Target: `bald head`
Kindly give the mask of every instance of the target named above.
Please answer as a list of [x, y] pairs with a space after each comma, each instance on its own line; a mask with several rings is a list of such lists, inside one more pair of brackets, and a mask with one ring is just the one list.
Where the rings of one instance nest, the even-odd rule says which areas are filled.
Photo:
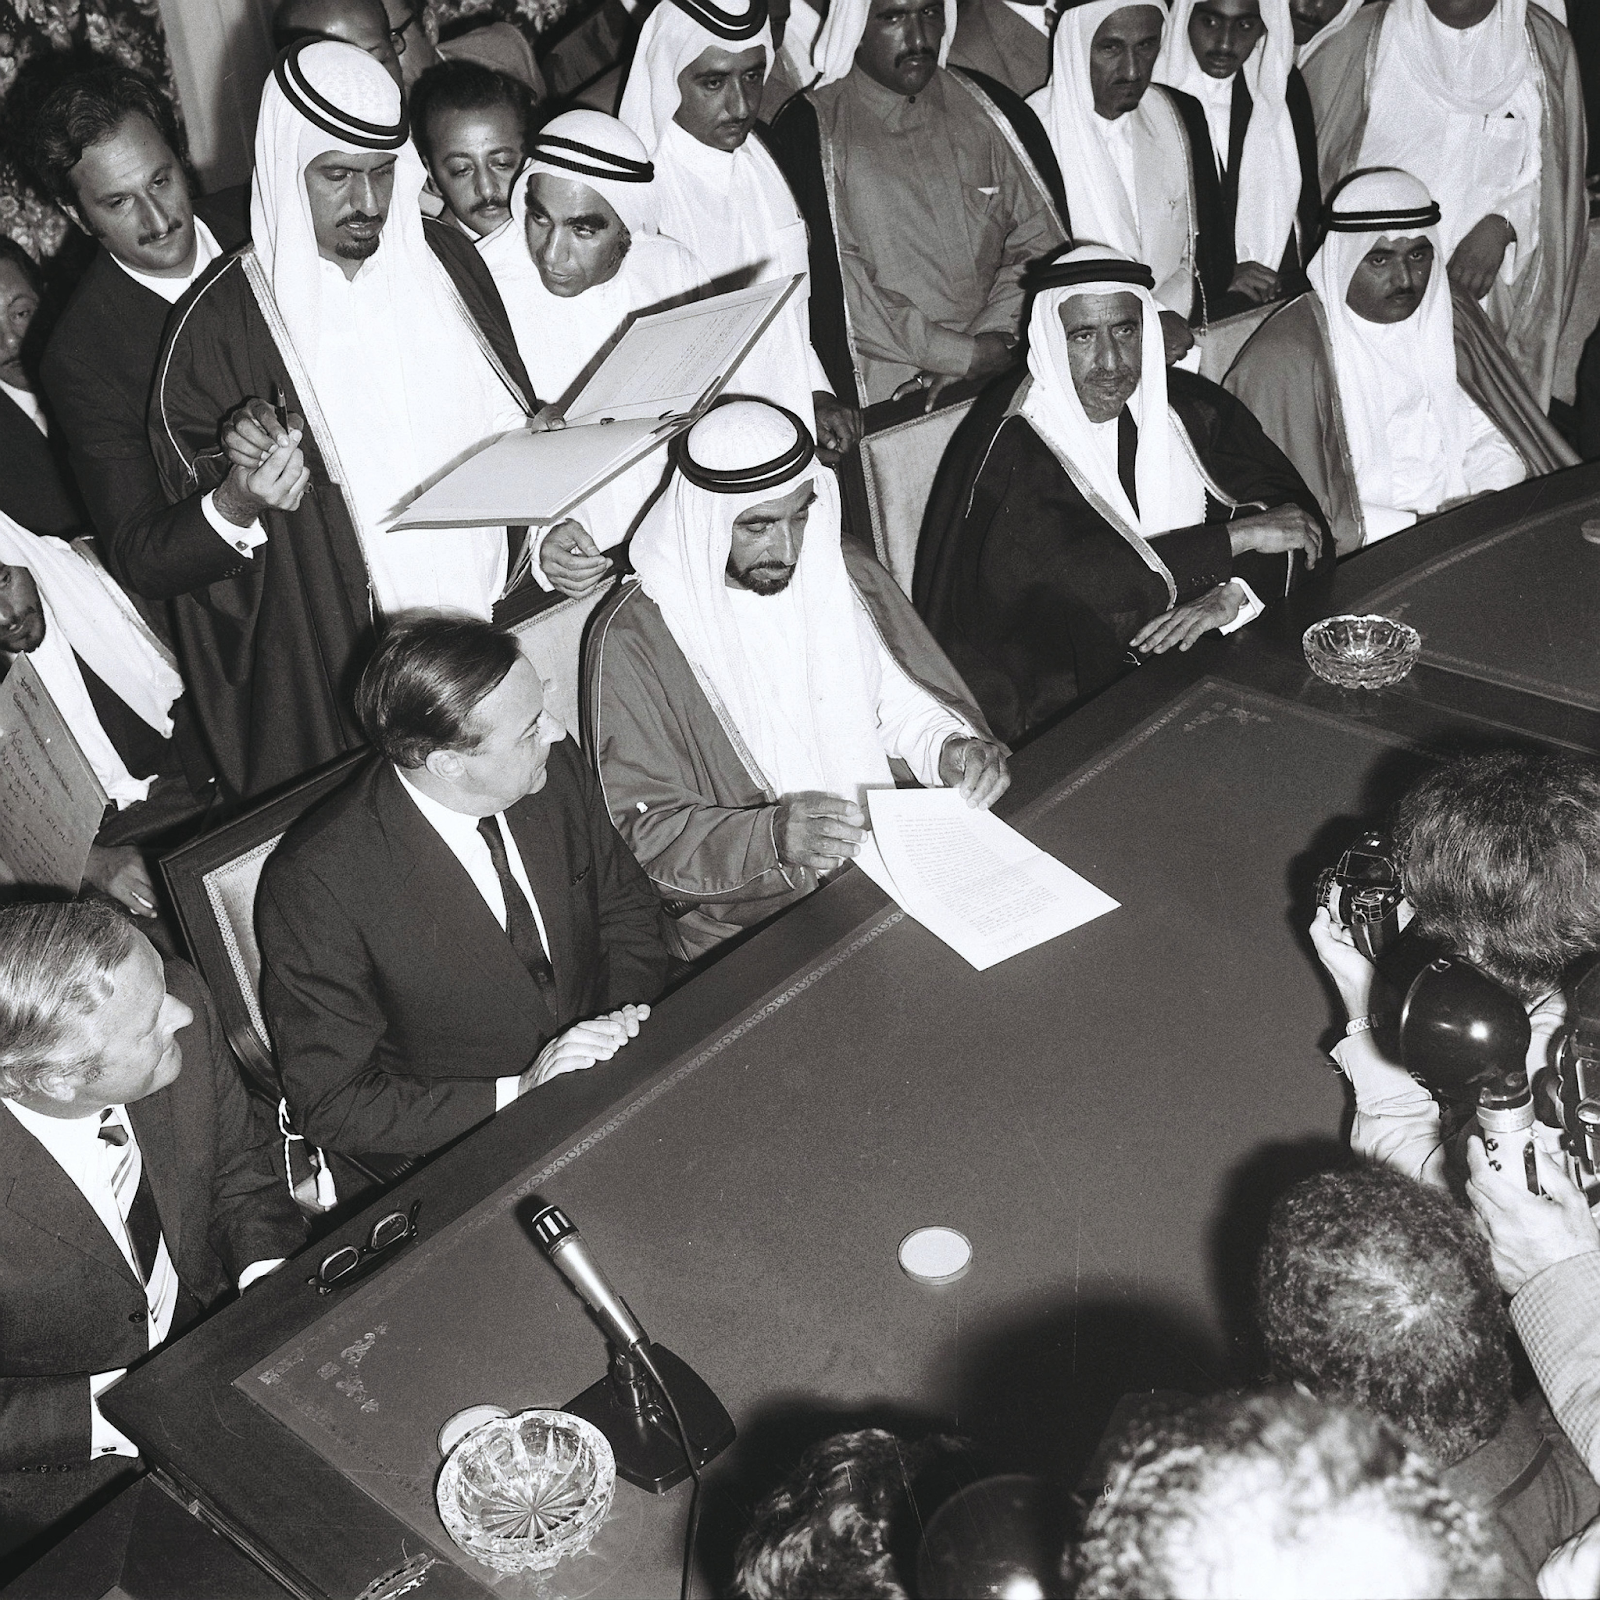
[[303, 39], [321, 39], [347, 43], [364, 51], [380, 63], [404, 92], [403, 74], [382, 0], [280, 0], [273, 18], [274, 46], [280, 50]]

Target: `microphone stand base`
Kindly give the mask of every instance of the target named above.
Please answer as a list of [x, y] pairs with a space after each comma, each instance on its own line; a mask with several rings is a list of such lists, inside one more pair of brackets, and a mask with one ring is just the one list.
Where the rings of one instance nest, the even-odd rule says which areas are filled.
[[[652, 1493], [663, 1494], [691, 1475], [670, 1412], [642, 1368], [634, 1368], [635, 1383], [611, 1371], [561, 1408], [594, 1424], [605, 1436], [613, 1449], [618, 1477]], [[698, 1466], [702, 1467], [733, 1443], [736, 1429], [730, 1415], [700, 1375], [664, 1346], [651, 1342], [649, 1353], [676, 1403]], [[641, 1391], [646, 1404], [637, 1404]]]

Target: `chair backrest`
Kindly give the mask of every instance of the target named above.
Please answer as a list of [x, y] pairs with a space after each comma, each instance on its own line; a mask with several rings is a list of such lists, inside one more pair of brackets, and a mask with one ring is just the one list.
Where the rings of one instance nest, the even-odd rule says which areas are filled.
[[315, 804], [345, 782], [370, 753], [360, 750], [347, 754], [285, 792], [161, 858], [161, 869], [193, 956], [210, 989], [228, 1039], [255, 1088], [276, 1102], [280, 1093], [259, 997], [261, 960], [255, 932], [254, 902], [264, 864], [291, 825]]
[[608, 589], [594, 595], [578, 599], [564, 597], [520, 621], [509, 623], [510, 630], [519, 637], [523, 650], [547, 685], [546, 706], [575, 738], [579, 733], [580, 681], [583, 638], [588, 619]]
[[971, 409], [971, 398], [924, 415], [917, 415], [862, 437], [859, 450], [876, 555], [909, 598], [912, 590], [918, 544], [934, 480], [953, 433]]
[[1279, 299], [1193, 330], [1200, 357], [1199, 372], [1203, 377], [1220, 384], [1249, 339], [1262, 324], [1285, 303]]

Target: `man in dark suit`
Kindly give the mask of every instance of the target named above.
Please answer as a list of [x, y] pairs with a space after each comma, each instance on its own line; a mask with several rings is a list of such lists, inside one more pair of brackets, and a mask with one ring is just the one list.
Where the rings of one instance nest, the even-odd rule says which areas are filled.
[[257, 899], [262, 1003], [296, 1130], [322, 1146], [355, 1156], [421, 1155], [447, 1142], [553, 1076], [608, 1059], [634, 1036], [663, 985], [669, 964], [662, 908], [653, 887], [612, 826], [596, 776], [545, 708], [541, 680], [511, 636], [473, 619], [424, 615], [394, 625], [362, 677], [356, 708], [380, 758], [292, 830], [266, 865]]
[[168, 504], [147, 438], [146, 411], [169, 309], [215, 260], [244, 241], [248, 230], [245, 192], [238, 188], [198, 202], [191, 197], [171, 109], [149, 81], [128, 69], [104, 62], [58, 84], [30, 117], [28, 157], [43, 186], [100, 246], [50, 337], [41, 366], [44, 388], [68, 445], [70, 465], [97, 533], [101, 557], [119, 583], [154, 600], [220, 579], [241, 560], [227, 530], [239, 531], [208, 495]]
[[0, 477], [0, 511], [31, 532], [70, 539], [86, 530], [84, 514], [64, 472], [58, 440], [39, 398], [36, 365], [41, 285], [36, 266], [20, 244], [0, 234], [0, 459], [6, 466]]
[[0, 910], [0, 1471], [0, 1554], [12, 1553], [137, 1469], [137, 1448], [99, 1413], [98, 1398], [121, 1374], [235, 1288], [251, 1284], [303, 1244], [306, 1224], [271, 1163], [272, 1131], [250, 1104], [203, 983], [187, 964], [167, 964], [123, 915], [103, 905], [52, 902]]

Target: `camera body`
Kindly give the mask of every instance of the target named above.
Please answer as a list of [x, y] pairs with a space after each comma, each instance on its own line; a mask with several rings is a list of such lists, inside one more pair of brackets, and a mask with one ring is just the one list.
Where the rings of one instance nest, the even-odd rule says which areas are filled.
[[1351, 843], [1334, 867], [1323, 870], [1316, 883], [1316, 903], [1326, 907], [1334, 919], [1349, 930], [1359, 951], [1374, 963], [1400, 936], [1399, 909], [1404, 898], [1399, 861], [1391, 839], [1379, 830], [1367, 830]]

